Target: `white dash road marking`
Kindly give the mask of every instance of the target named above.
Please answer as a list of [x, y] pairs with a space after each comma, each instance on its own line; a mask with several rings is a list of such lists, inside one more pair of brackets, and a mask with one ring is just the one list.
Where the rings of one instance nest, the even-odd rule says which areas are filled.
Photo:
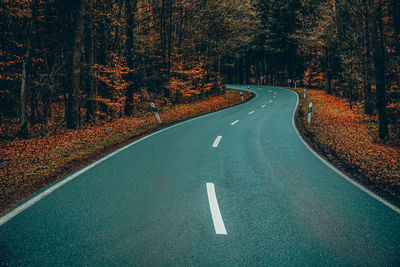
[[226, 230], [220, 211], [218, 203], [215, 192], [215, 188], [213, 183], [206, 183], [208, 199], [211, 213], [215, 230], [216, 234], [220, 234], [225, 235], [227, 234]]
[[256, 111], [252, 111], [248, 113], [250, 115], [254, 113]]
[[239, 122], [239, 120], [237, 120], [233, 122], [229, 125], [233, 125], [232, 126]]
[[[226, 112], [226, 110], [236, 108], [236, 106], [225, 109], [211, 113], [207, 114], [172, 125], [168, 127], [147, 135], [125, 146], [120, 148], [98, 160], [90, 164], [78, 171], [60, 180], [50, 187], [29, 200], [0, 217], [0, 227], [16, 216], [35, 204], [61, 187], [71, 181], [98, 165], [122, 151], [123, 151], [133, 146], [138, 143], [143, 141], [155, 135], [159, 134], [163, 132], [181, 125], [186, 124], [199, 119], [207, 117], [212, 116], [218, 113]], [[259, 95], [254, 95], [256, 96], [249, 101], [254, 101]]]
[[272, 100], [269, 100], [269, 103], [272, 103]]
[[264, 108], [266, 107], [266, 106], [265, 104], [260, 107]]
[[212, 146], [212, 147], [216, 147], [214, 148], [218, 147], [220, 140], [221, 142], [222, 136], [217, 136]]

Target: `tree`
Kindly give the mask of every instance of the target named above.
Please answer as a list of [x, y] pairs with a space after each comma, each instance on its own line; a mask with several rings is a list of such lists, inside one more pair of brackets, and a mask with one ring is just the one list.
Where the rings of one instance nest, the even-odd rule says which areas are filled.
[[74, 129], [78, 129], [80, 126], [80, 85], [81, 63], [81, 56], [83, 39], [84, 27], [84, 16], [86, 9], [87, 4], [86, 0], [78, 0], [77, 3], [78, 8], [77, 13], [75, 31], [74, 36], [73, 53], [72, 57], [71, 74], [72, 82], [68, 97], [66, 117], [67, 128]]
[[384, 141], [388, 136], [388, 123], [386, 107], [386, 94], [385, 71], [385, 58], [384, 49], [385, 51], [382, 17], [382, 0], [378, 0], [378, 2], [375, 6], [372, 0], [368, 0], [369, 9], [373, 12], [371, 15], [374, 18], [372, 27], [373, 31], [372, 41], [373, 51], [373, 55], [375, 71], [376, 93], [376, 105], [378, 110], [379, 128], [379, 137]]
[[135, 18], [134, 16], [136, 11], [137, 5], [137, 0], [125, 0], [126, 16], [126, 37], [127, 35], [126, 44], [126, 54], [128, 71], [127, 80], [128, 85], [125, 96], [126, 97], [124, 111], [126, 116], [131, 116], [133, 109], [133, 96], [136, 84], [135, 85], [134, 74], [134, 32], [133, 30], [135, 26], [134, 23]]
[[[392, 1], [384, 0], [325, 0], [315, 5], [310, 1], [303, 1], [303, 5], [309, 8], [313, 11], [305, 15], [299, 13], [299, 18], [301, 27], [293, 37], [298, 40], [301, 50], [310, 66], [306, 73], [308, 77], [314, 80], [323, 78], [323, 83], [313, 83], [313, 85], [327, 88], [328, 93], [336, 93], [347, 98], [351, 107], [354, 100], [362, 97], [364, 101], [364, 109], [367, 114], [373, 115], [375, 107], [377, 111], [379, 124], [379, 135], [381, 140], [386, 140], [389, 135], [387, 104], [391, 103], [392, 107], [396, 107], [396, 96], [394, 92], [399, 71], [399, 67], [395, 51], [398, 44], [392, 36], [396, 36], [397, 15], [388, 9]], [[392, 3], [393, 10], [397, 9], [397, 4]], [[375, 99], [372, 93], [372, 87], [375, 87]], [[391, 93], [388, 102], [387, 88]], [[387, 53], [394, 54], [388, 60]], [[394, 126], [398, 119], [393, 119]], [[363, 88], [363, 92], [359, 89]]]
[[35, 29], [36, 25], [37, 12], [38, 8], [38, 0], [33, 0], [31, 4], [31, 15], [30, 17], [26, 36], [24, 60], [22, 70], [20, 101], [21, 108], [20, 119], [20, 136], [26, 139], [29, 135], [28, 124], [27, 101], [27, 97], [29, 85], [29, 77], [31, 69], [31, 63], [32, 57], [31, 59], [32, 43], [33, 33]]

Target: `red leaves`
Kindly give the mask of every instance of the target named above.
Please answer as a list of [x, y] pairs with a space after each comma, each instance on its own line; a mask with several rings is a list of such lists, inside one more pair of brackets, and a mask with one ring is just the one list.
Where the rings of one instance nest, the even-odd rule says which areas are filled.
[[[17, 139], [0, 145], [0, 193], [0, 210], [8, 207], [13, 203], [56, 179], [56, 174], [60, 173], [75, 162], [80, 162], [82, 158], [92, 156], [93, 159], [106, 148], [130, 139], [134, 136], [156, 128], [158, 125], [152, 113], [148, 112], [151, 103], [146, 103], [146, 110], [138, 113], [138, 117], [119, 118], [104, 124], [92, 126], [87, 126], [79, 130], [65, 130], [61, 134], [44, 137], [40, 137], [28, 139]], [[172, 105], [163, 99], [155, 101], [163, 123], [168, 124], [235, 104], [241, 102], [238, 92], [227, 91], [226, 95], [221, 95], [190, 104]], [[54, 104], [54, 109], [61, 108]], [[251, 97], [246, 92], [245, 97]]]
[[306, 128], [310, 131], [314, 133], [316, 141], [329, 153], [334, 153], [347, 164], [351, 166], [356, 166], [357, 170], [377, 183], [388, 183], [392, 186], [400, 186], [400, 154], [400, 148], [393, 147], [380, 143], [374, 136], [376, 127], [375, 123], [370, 122], [372, 118], [364, 114], [362, 110], [356, 107], [351, 111], [345, 100], [341, 98], [328, 95], [323, 90], [314, 90], [308, 89], [310, 98], [316, 108], [313, 114], [313, 121], [311, 127]]

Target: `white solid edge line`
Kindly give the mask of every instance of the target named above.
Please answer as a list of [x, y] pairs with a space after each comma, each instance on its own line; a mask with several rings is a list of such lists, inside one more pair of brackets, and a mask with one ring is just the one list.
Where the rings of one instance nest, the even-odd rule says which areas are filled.
[[214, 184], [212, 183], [206, 183], [208, 199], [213, 222], [216, 234], [221, 234], [225, 235], [227, 234], [226, 230], [220, 211], [218, 203], [216, 196]]
[[292, 122], [293, 127], [299, 138], [306, 147], [318, 158], [330, 168], [350, 183], [357, 187], [364, 192], [375, 199], [391, 209], [397, 213], [400, 214], [400, 208], [397, 207], [371, 191], [356, 181], [352, 179], [338, 169], [329, 162], [316, 153], [301, 136], [295, 124], [295, 115], [299, 101], [299, 97], [297, 93], [291, 90], [282, 88], [282, 89], [287, 90], [295, 94], [297, 99], [296, 101], [296, 105], [293, 113]]
[[254, 113], [256, 111], [252, 111], [248, 113], [250, 115]]
[[239, 122], [239, 120], [238, 120], [236, 120], [229, 125], [233, 125], [232, 126]]
[[217, 136], [213, 143], [212, 147], [216, 147], [214, 148], [218, 147], [220, 140], [221, 142], [222, 136]]
[[[167, 127], [145, 136], [121, 148], [90, 164], [76, 172], [66, 177], [61, 179], [44, 191], [8, 212], [1, 217], [0, 218], [0, 226], [1, 226], [13, 218], [45, 197], [77, 177], [83, 173], [91, 169], [109, 158], [130, 147], [152, 136], [173, 128], [201, 118], [207, 117], [231, 109], [236, 108], [241, 104], [234, 106], [217, 111], [187, 120]], [[255, 92], [251, 92], [256, 96], [254, 98], [242, 104], [246, 104], [250, 102], [255, 100], [258, 96]], [[248, 90], [246, 89], [236, 89], [237, 90]]]

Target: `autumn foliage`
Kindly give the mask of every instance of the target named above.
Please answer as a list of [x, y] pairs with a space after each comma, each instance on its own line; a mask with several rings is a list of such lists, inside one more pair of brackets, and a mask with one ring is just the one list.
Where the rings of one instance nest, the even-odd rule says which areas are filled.
[[[0, 0], [0, 99], [0, 123], [2, 127], [13, 128], [19, 123], [18, 137], [27, 138], [37, 135], [36, 127], [43, 127], [42, 135], [47, 135], [52, 126], [59, 128], [78, 129], [86, 124], [98, 123], [115, 117], [132, 116], [140, 109], [141, 101], [137, 99], [149, 94], [156, 99], [164, 99], [165, 103], [188, 103], [223, 93], [222, 83], [225, 67], [232, 52], [240, 50], [251, 42], [252, 32], [251, 25], [257, 21], [254, 2], [248, 0], [222, 1], [185, 1], [103, 0], [50, 0]], [[53, 118], [63, 108], [62, 120], [55, 122]]]
[[[380, 188], [383, 192], [388, 192], [396, 198], [400, 198], [400, 147], [395, 144], [384, 143], [378, 139], [376, 116], [365, 115], [361, 107], [356, 105], [351, 111], [348, 103], [342, 98], [332, 96], [321, 90], [313, 90], [307, 89], [307, 99], [302, 98], [300, 102], [300, 114], [305, 114], [299, 118], [299, 122], [306, 136], [312, 139], [326, 155], [332, 155], [340, 161], [345, 167], [349, 171], [359, 177], [364, 183]], [[307, 125], [306, 116], [309, 102], [313, 103], [314, 110], [311, 125]], [[298, 92], [301, 97], [303, 94], [303, 90], [299, 88]]]
[[[97, 125], [89, 125], [79, 130], [65, 130], [61, 133], [44, 137], [39, 137], [28, 139], [16, 139], [0, 143], [0, 192], [0, 211], [3, 211], [18, 201], [75, 169], [82, 167], [125, 142], [150, 131], [160, 128], [151, 112], [149, 102], [148, 108], [135, 117], [122, 117]], [[234, 90], [227, 90], [226, 94], [213, 97], [205, 100], [192, 103], [175, 105], [169, 104], [162, 106], [162, 100], [155, 101], [159, 111], [163, 126], [195, 116], [207, 113], [242, 102], [239, 93]], [[250, 98], [252, 94], [245, 92], [246, 99]]]
[[[378, 181], [390, 184], [391, 188], [398, 185], [398, 154], [388, 146], [400, 138], [400, 22], [399, 18], [400, 4], [399, 0], [323, 0], [319, 1], [277, 0], [214, 0], [152, 0], [0, 0], [0, 140], [2, 148], [0, 162], [0, 187], [5, 193], [0, 196], [1, 205], [7, 206], [23, 196], [67, 173], [68, 168], [96, 152], [107, 150], [111, 145], [131, 138], [156, 127], [152, 114], [147, 114], [151, 100], [162, 109], [161, 118], [168, 123], [213, 110], [237, 101], [224, 96], [223, 83], [283, 85], [289, 80], [326, 90], [329, 94], [345, 98], [351, 104], [362, 103], [366, 114], [371, 114], [371, 118], [358, 112], [360, 108], [355, 104], [355, 113], [348, 111], [344, 102], [313, 91], [314, 95], [328, 108], [316, 111], [315, 120], [319, 126], [307, 129], [323, 147], [368, 177], [376, 176]], [[380, 139], [387, 145], [381, 145], [373, 135], [378, 120]], [[334, 128], [323, 119], [331, 119], [341, 127]], [[385, 159], [380, 165], [372, 157]], [[366, 144], [354, 144], [359, 138]]]

